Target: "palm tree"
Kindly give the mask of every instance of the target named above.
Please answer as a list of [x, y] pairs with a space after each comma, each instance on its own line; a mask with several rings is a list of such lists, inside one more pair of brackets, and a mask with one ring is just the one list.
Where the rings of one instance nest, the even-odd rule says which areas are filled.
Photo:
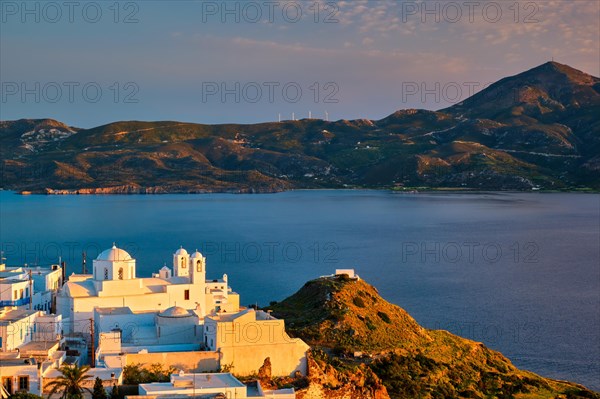
[[58, 377], [46, 385], [50, 389], [48, 397], [49, 398], [57, 392], [62, 392], [61, 399], [83, 399], [83, 394], [84, 390], [90, 392], [90, 389], [82, 387], [84, 381], [92, 377], [86, 373], [90, 368], [90, 366], [83, 366], [63, 364], [59, 369], [62, 375]]

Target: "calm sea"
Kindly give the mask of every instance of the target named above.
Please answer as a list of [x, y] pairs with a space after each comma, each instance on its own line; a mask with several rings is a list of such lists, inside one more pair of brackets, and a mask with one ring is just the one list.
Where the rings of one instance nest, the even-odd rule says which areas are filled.
[[333, 273], [336, 268], [353, 268], [391, 302], [402, 306], [425, 327], [441, 328], [484, 343], [508, 356], [516, 365], [550, 377], [579, 382], [600, 391], [600, 196], [595, 194], [490, 193], [470, 194], [398, 194], [380, 191], [299, 191], [268, 195], [53, 196], [22, 196], [0, 191], [0, 240], [8, 264], [50, 264], [61, 256], [70, 271], [82, 271], [82, 252], [86, 251], [89, 265], [98, 252], [111, 246], [113, 242], [129, 251], [137, 260], [138, 276], [147, 276], [172, 260], [172, 253], [181, 245], [189, 251], [200, 250], [207, 258], [209, 278], [228, 273], [233, 289], [241, 294], [243, 304], [267, 305], [270, 301], [282, 299], [296, 291], [307, 280]]

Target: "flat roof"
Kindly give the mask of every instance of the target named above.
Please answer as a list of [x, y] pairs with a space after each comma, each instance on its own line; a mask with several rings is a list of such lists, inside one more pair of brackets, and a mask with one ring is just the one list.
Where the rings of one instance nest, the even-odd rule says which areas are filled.
[[14, 270], [16, 271], [0, 271], [0, 278], [13, 277], [16, 275], [23, 274], [27, 273], [26, 272], [21, 270], [22, 271], [18, 271]]
[[31, 352], [48, 351], [58, 346], [59, 342], [57, 341], [32, 341], [22, 345], [18, 347], [21, 352]]
[[261, 310], [257, 311], [251, 308], [240, 308], [240, 311], [228, 313], [229, 312], [220, 312], [212, 313], [206, 316], [208, 318], [215, 321], [220, 322], [230, 322], [236, 319], [244, 316], [249, 314], [253, 314], [256, 321], [275, 320], [279, 320], [268, 313]]
[[21, 320], [39, 312], [37, 310], [21, 309], [14, 309], [0, 315], [0, 325]]
[[234, 320], [247, 314], [253, 313], [255, 309], [247, 308], [236, 312], [229, 313], [225, 312], [219, 312], [210, 314], [205, 317], [215, 321], [220, 322], [230, 322]]
[[[115, 379], [119, 379], [122, 373], [122, 368], [91, 368], [85, 373], [91, 376], [91, 378], [85, 380], [92, 380], [96, 378], [94, 377], [98, 377], [104, 380], [110, 380], [113, 372], [115, 375]], [[53, 368], [48, 370], [44, 375], [44, 378], [56, 378], [63, 375], [58, 369]]]
[[132, 310], [128, 307], [96, 307], [95, 310], [98, 314], [105, 315], [128, 315], [133, 314]]
[[173, 382], [163, 383], [139, 384], [145, 389], [147, 393], [158, 392], [173, 390], [179, 390], [187, 388], [192, 389], [200, 389], [205, 388], [209, 389], [222, 388], [242, 388], [247, 386], [238, 380], [230, 373], [193, 373], [181, 375], [176, 374], [171, 377]]
[[55, 271], [51, 268], [56, 267], [60, 268], [60, 265], [56, 264], [55, 264], [47, 266], [37, 265], [12, 266], [8, 266], [4, 265], [5, 267], [6, 268], [2, 271], [18, 271], [22, 270], [43, 271]]
[[15, 366], [28, 366], [37, 368], [35, 361], [31, 365], [30, 362], [31, 362], [29, 358], [13, 358], [9, 359], [0, 359], [0, 366], [4, 367]]
[[29, 280], [24, 278], [24, 279], [13, 278], [17, 276], [11, 276], [11, 278], [4, 278], [0, 279], [0, 284], [5, 285], [21, 283], [29, 283]]

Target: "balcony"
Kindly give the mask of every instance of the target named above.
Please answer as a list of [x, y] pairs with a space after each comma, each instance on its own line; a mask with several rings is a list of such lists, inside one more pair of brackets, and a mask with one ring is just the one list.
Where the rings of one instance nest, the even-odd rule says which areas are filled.
[[30, 299], [28, 298], [23, 298], [19, 299], [10, 301], [0, 301], [0, 307], [20, 306], [29, 304]]

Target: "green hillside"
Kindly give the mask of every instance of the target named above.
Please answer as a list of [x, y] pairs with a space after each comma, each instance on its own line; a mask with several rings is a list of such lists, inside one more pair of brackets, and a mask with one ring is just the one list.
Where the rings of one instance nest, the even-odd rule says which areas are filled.
[[[544, 378], [530, 372], [517, 369], [506, 357], [480, 343], [459, 337], [446, 331], [424, 329], [403, 309], [384, 300], [372, 286], [361, 280], [350, 279], [346, 276], [322, 278], [308, 282], [299, 291], [283, 301], [270, 307], [276, 317], [285, 318], [289, 333], [304, 340], [315, 349], [313, 373], [320, 375], [317, 384], [333, 397], [333, 392], [351, 390], [347, 385], [358, 374], [364, 377], [367, 369], [376, 375], [370, 381], [373, 393], [380, 381], [385, 387], [390, 398], [600, 398], [600, 394], [593, 392], [578, 384]], [[359, 359], [353, 355], [358, 351], [364, 353]], [[361, 384], [369, 384], [363, 379]]]
[[52, 119], [0, 121], [0, 161], [2, 165], [1, 188], [23, 191], [65, 193], [273, 192], [297, 188], [329, 188], [352, 187], [409, 189], [414, 187], [489, 190], [600, 190], [600, 84], [600, 79], [561, 64], [551, 62], [499, 81], [461, 103], [440, 111], [400, 110], [380, 120], [350, 120], [326, 121], [314, 119], [276, 123], [207, 125], [172, 121], [147, 122], [123, 121], [87, 129], [72, 128]]

